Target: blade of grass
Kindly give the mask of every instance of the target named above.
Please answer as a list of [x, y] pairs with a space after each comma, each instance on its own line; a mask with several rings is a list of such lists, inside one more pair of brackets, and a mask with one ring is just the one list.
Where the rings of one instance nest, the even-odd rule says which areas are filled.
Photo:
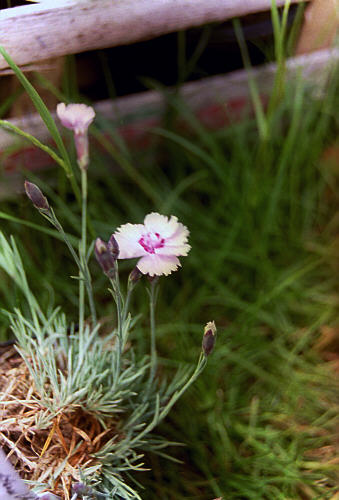
[[71, 185], [79, 202], [81, 199], [79, 188], [75, 180], [71, 162], [69, 156], [65, 147], [58, 129], [51, 114], [37, 92], [19, 68], [14, 62], [4, 48], [5, 47], [0, 46], [0, 53], [6, 61], [13, 71], [26, 91], [50, 133], [58, 148], [61, 156], [64, 161], [64, 168], [67, 175], [70, 179]]
[[260, 137], [262, 141], [266, 141], [268, 137], [269, 133], [268, 126], [260, 96], [259, 92], [258, 87], [253, 76], [251, 63], [248, 51], [241, 26], [239, 19], [234, 19], [233, 22], [234, 29], [241, 53], [245, 68], [248, 74], [248, 83], [253, 104], [259, 133]]
[[[38, 231], [42, 232], [62, 241], [64, 240], [61, 235], [55, 230], [24, 220], [5, 213], [0, 210], [0, 218], [12, 222], [17, 223], [23, 226], [29, 227]], [[74, 247], [74, 248], [78, 248], [79, 242], [77, 238], [72, 235], [68, 234], [67, 235], [68, 238]]]
[[46, 153], [57, 163], [66, 170], [65, 161], [57, 155], [50, 147], [42, 143], [37, 139], [29, 133], [25, 132], [13, 124], [5, 120], [0, 120], [0, 126], [11, 131], [12, 132], [28, 140], [34, 145]]

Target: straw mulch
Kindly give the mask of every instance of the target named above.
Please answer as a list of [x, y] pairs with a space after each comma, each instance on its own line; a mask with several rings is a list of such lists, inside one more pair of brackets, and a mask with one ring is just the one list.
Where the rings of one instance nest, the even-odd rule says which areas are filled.
[[39, 396], [35, 388], [27, 366], [13, 346], [5, 348], [0, 348], [0, 445], [23, 479], [49, 484], [49, 491], [66, 500], [70, 500], [71, 484], [75, 481], [80, 481], [78, 466], [85, 467], [97, 464], [91, 455], [99, 450], [110, 439], [116, 434], [116, 423], [112, 420], [106, 431], [94, 416], [85, 412], [79, 407], [73, 407], [67, 411], [60, 412], [46, 428], [42, 429], [37, 427], [37, 423], [42, 416], [48, 414], [48, 410], [41, 404]]

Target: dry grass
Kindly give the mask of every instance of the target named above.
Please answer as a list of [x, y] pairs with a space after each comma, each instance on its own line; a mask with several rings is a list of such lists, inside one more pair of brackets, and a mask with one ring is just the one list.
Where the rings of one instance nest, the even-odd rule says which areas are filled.
[[13, 346], [0, 350], [0, 442], [8, 456], [22, 478], [42, 483], [47, 482], [51, 487], [50, 491], [66, 499], [70, 498], [71, 483], [80, 480], [79, 467], [98, 466], [98, 473], [101, 468], [91, 454], [98, 452], [105, 443], [117, 434], [117, 419], [107, 420], [106, 430], [94, 416], [86, 412], [79, 406], [60, 412], [47, 427], [41, 428], [37, 424], [48, 411], [41, 403], [27, 366]]

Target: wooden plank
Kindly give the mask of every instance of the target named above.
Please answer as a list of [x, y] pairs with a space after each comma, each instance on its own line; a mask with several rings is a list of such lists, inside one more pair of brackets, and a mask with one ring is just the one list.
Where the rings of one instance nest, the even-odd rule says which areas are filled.
[[[229, 111], [228, 107], [241, 110], [249, 101], [248, 73], [244, 70], [239, 70], [226, 75], [219, 75], [188, 83], [182, 86], [180, 93], [186, 104], [203, 119], [209, 119], [208, 110], [212, 110], [219, 106], [219, 110]], [[139, 122], [143, 133], [154, 124], [154, 118], [158, 118], [165, 109], [165, 103], [163, 95], [155, 90], [119, 98], [113, 101], [109, 100], [99, 102], [94, 105], [97, 113], [108, 119], [115, 121], [119, 128], [135, 127], [135, 123]], [[334, 48], [292, 58], [287, 61], [288, 78], [292, 78], [300, 69], [304, 77], [314, 83], [321, 77], [320, 86], [326, 78], [326, 71], [338, 64], [339, 56], [339, 48]], [[50, 139], [49, 133], [39, 115], [34, 114], [10, 120], [9, 121], [42, 141], [46, 141]], [[268, 64], [253, 69], [252, 74], [256, 81], [262, 96], [269, 96], [276, 70], [276, 64]], [[17, 141], [17, 137], [0, 128], [0, 151], [12, 145]]]
[[312, 1], [305, 11], [304, 22], [296, 49], [296, 55], [309, 53], [309, 52], [331, 47], [335, 41], [336, 34], [338, 30], [339, 18], [338, 0], [312, 0]]
[[[32, 63], [60, 56], [132, 43], [187, 28], [220, 21], [261, 11], [270, 10], [272, 0], [100, 0], [96, 1], [92, 0], [46, 0], [41, 3], [0, 10], [0, 43], [8, 52], [16, 63], [23, 67]], [[5, 60], [0, 56], [0, 70], [9, 69]], [[275, 0], [278, 6], [284, 5], [285, 0]], [[294, 3], [302, 0], [290, 0]]]

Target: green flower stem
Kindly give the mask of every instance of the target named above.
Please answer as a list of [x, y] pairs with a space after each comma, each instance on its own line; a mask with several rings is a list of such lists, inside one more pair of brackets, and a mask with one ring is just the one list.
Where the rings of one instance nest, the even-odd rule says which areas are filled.
[[41, 211], [40, 212], [58, 231], [69, 250], [77, 265], [85, 284], [87, 291], [93, 323], [96, 324], [97, 320], [92, 288], [91, 279], [87, 266], [86, 260], [81, 262], [70, 241], [67, 235], [64, 231], [62, 226], [58, 220], [52, 208], [50, 208], [49, 214], [46, 214]]
[[116, 261], [116, 271], [115, 278], [109, 278], [112, 286], [114, 299], [115, 299], [117, 314], [117, 334], [118, 342], [116, 370], [116, 375], [114, 383], [116, 383], [121, 370], [121, 362], [123, 346], [123, 337], [122, 333], [123, 317], [121, 299], [121, 295], [119, 279], [118, 266]]
[[173, 394], [169, 401], [164, 408], [160, 412], [159, 409], [160, 403], [158, 394], [157, 399], [156, 410], [152, 420], [145, 428], [143, 431], [133, 438], [130, 442], [130, 446], [141, 439], [155, 428], [168, 414], [174, 405], [180, 398], [184, 393], [195, 381], [203, 371], [207, 363], [207, 358], [203, 352], [201, 352], [199, 358], [196, 368], [191, 376], [185, 384], [178, 390]]
[[61, 235], [63, 240], [68, 248], [78, 267], [81, 271], [82, 267], [79, 258], [74, 249], [68, 237], [64, 231], [62, 226], [56, 216], [52, 208], [50, 208], [50, 210], [48, 214], [44, 214], [44, 213], [40, 211], [40, 212], [57, 230]]
[[157, 280], [151, 282], [150, 295], [150, 323], [151, 345], [151, 354], [150, 377], [150, 381], [151, 383], [154, 379], [157, 366], [157, 361], [156, 338], [155, 316], [156, 296], [156, 290]]
[[92, 317], [93, 325], [97, 325], [97, 319], [96, 310], [94, 302], [94, 299], [92, 286], [91, 277], [88, 268], [86, 260], [84, 263], [85, 275], [85, 284], [87, 292], [89, 303], [91, 315]]
[[[82, 208], [81, 215], [82, 213], [81, 224], [81, 241], [79, 251], [79, 258], [81, 263], [84, 268], [85, 266], [86, 257], [87, 237], [87, 173], [87, 169], [81, 169], [81, 184]], [[81, 332], [83, 330], [85, 311], [85, 277], [84, 273], [80, 269], [79, 276], [79, 328]]]
[[165, 418], [172, 408], [177, 401], [183, 394], [195, 381], [200, 375], [204, 369], [207, 363], [207, 356], [202, 352], [201, 352], [196, 368], [189, 380], [184, 384], [182, 388], [175, 392], [165, 407], [159, 415], [158, 423]]
[[135, 284], [130, 285], [129, 283], [127, 290], [126, 298], [123, 309], [122, 314], [122, 321], [123, 323], [126, 321], [129, 310], [132, 293], [134, 289], [135, 285]]
[[125, 321], [127, 317], [128, 311], [129, 308], [132, 291], [132, 290], [130, 287], [127, 291], [126, 300], [123, 308], [122, 317], [123, 321]]

